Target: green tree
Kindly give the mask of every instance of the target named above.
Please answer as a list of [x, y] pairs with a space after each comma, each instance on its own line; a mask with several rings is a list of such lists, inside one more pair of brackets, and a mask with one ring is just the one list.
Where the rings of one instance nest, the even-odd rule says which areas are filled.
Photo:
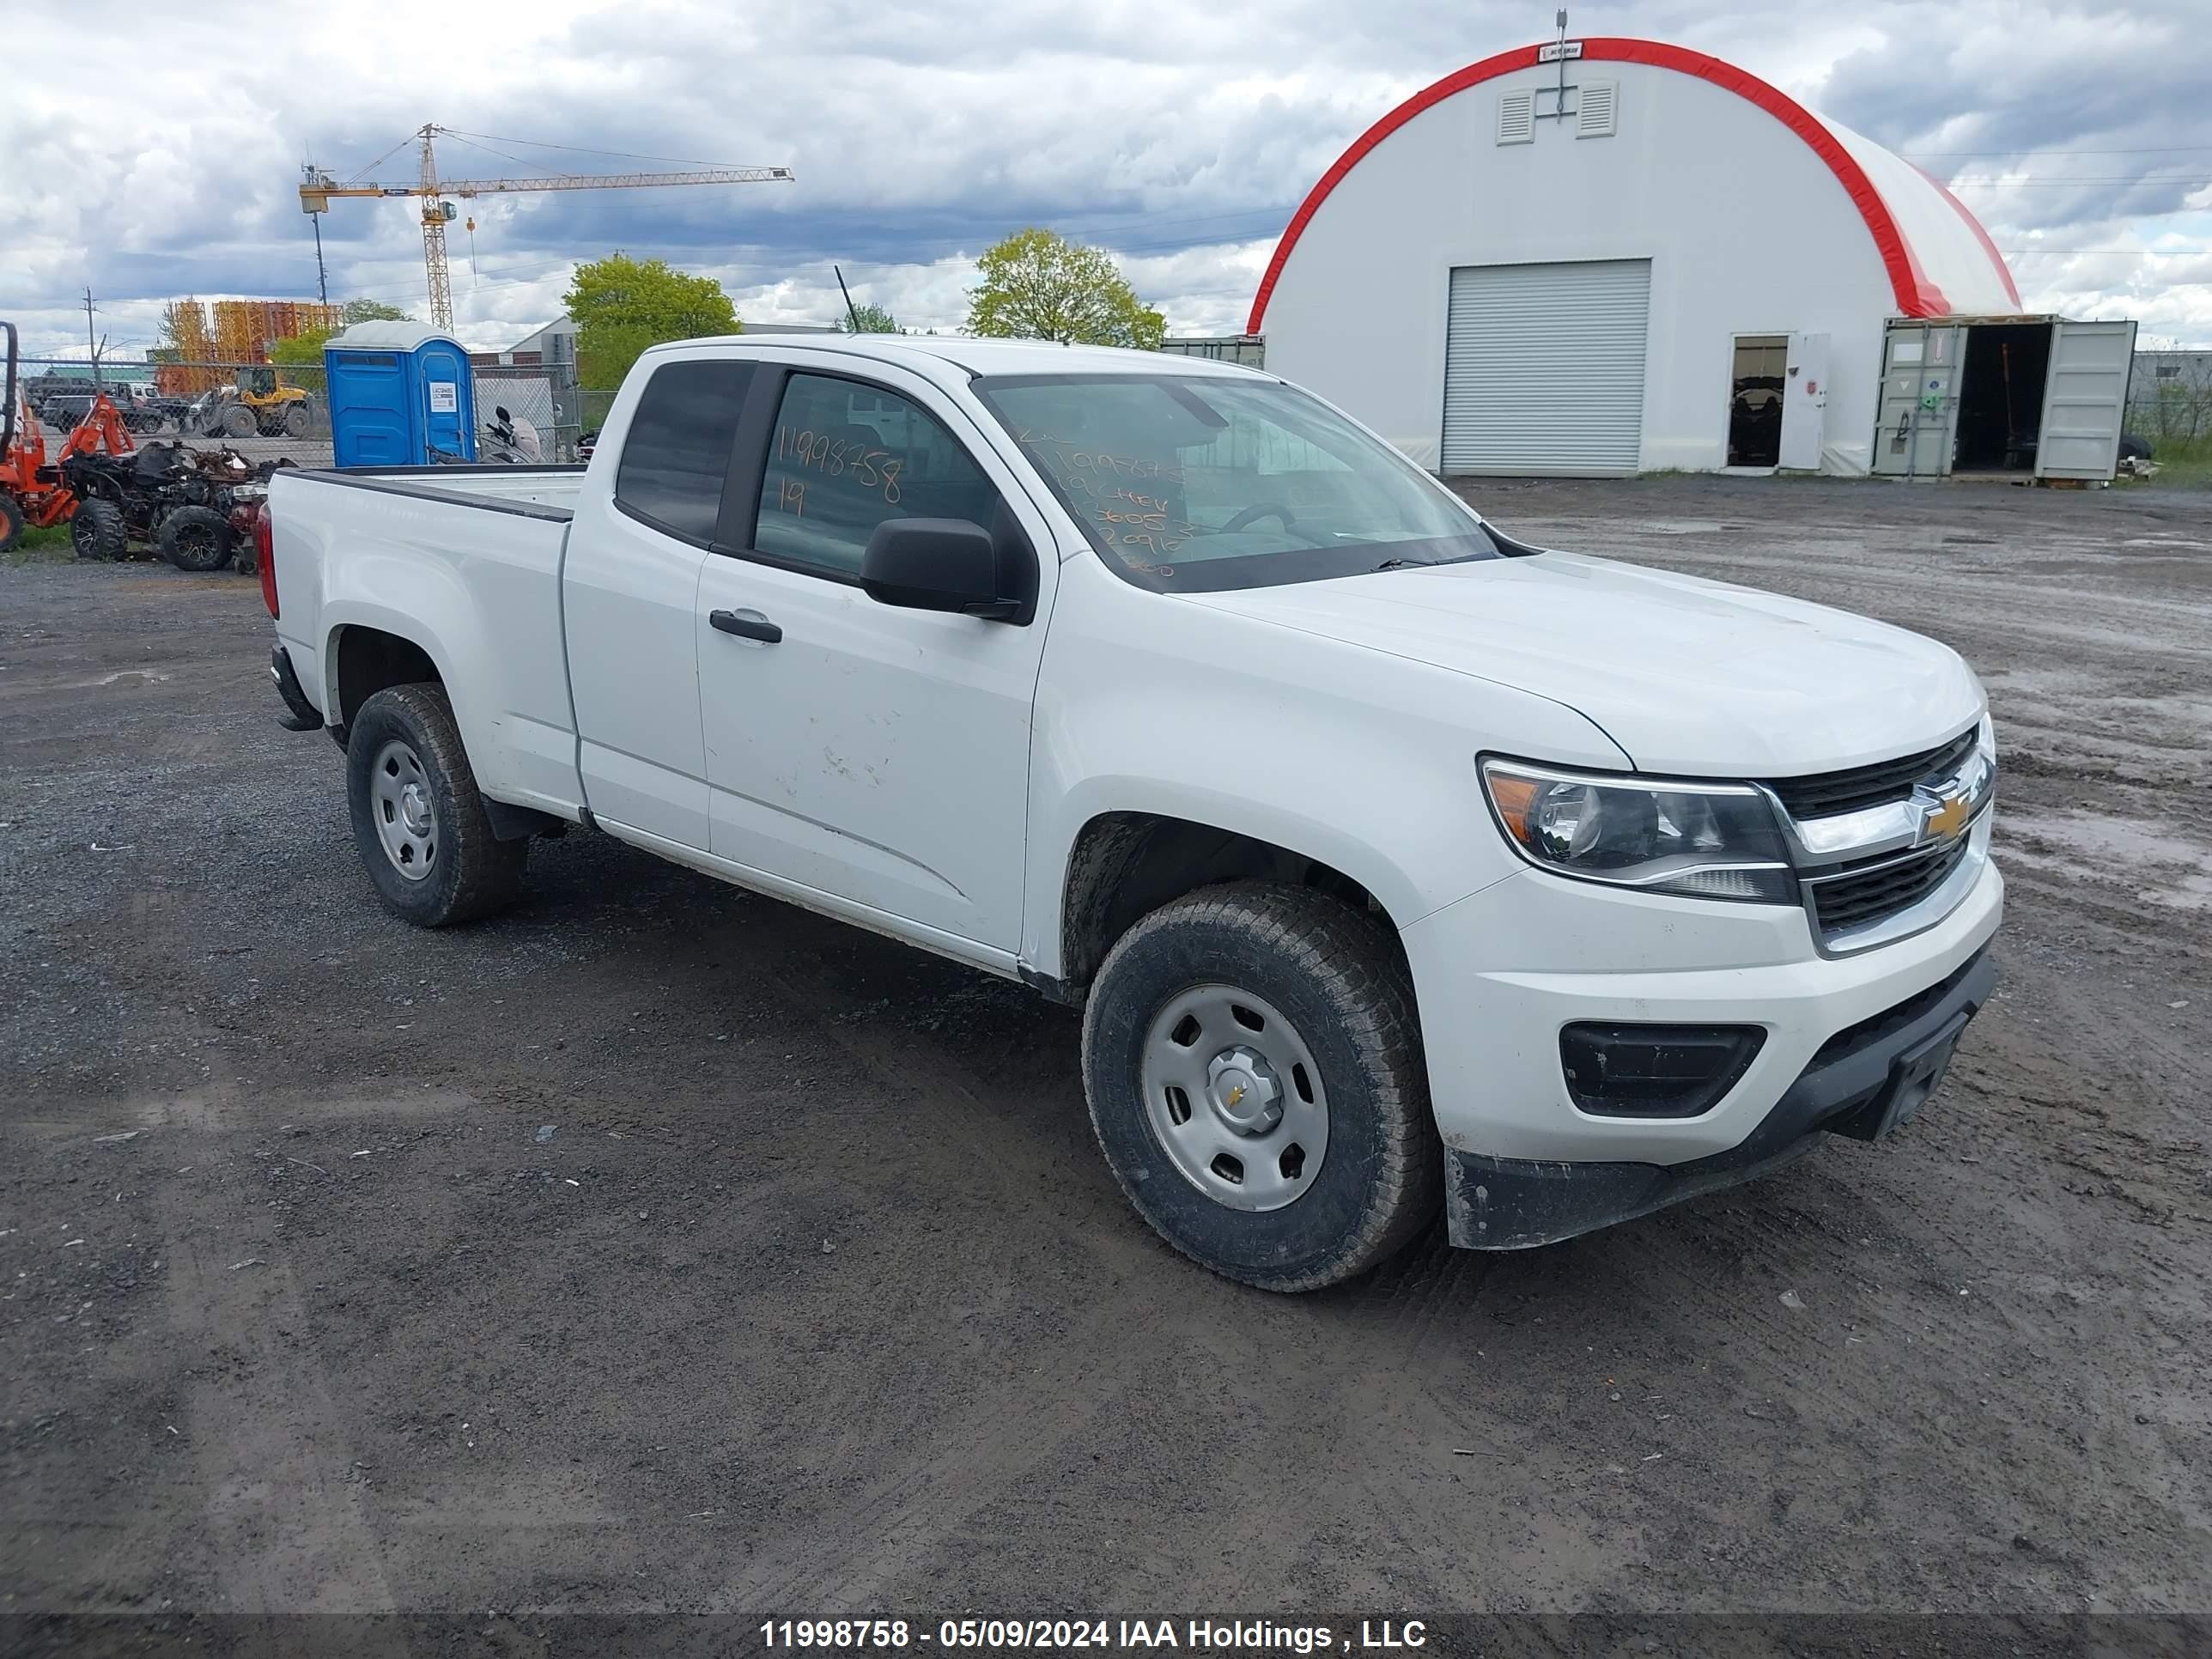
[[886, 309], [872, 302], [854, 305], [847, 316], [841, 319], [839, 326], [847, 334], [876, 333], [895, 334], [902, 331], [894, 316]]
[[1047, 229], [1033, 228], [1018, 232], [987, 250], [977, 263], [981, 283], [971, 291], [968, 327], [975, 335], [1158, 349], [1164, 334], [1164, 317], [1142, 302], [1106, 251], [1073, 242]]
[[283, 383], [318, 393], [324, 389], [323, 346], [337, 330], [312, 330], [299, 335], [271, 342], [268, 349], [271, 362], [285, 372], [280, 376]]
[[638, 262], [617, 252], [604, 259], [579, 265], [565, 300], [568, 315], [578, 324], [577, 356], [583, 386], [611, 388], [617, 384], [647, 347], [665, 341], [742, 332], [732, 303], [714, 279], [675, 272], [659, 258]]
[[342, 316], [345, 325], [374, 321], [413, 321], [413, 318], [403, 308], [374, 300], [358, 298], [343, 302]]

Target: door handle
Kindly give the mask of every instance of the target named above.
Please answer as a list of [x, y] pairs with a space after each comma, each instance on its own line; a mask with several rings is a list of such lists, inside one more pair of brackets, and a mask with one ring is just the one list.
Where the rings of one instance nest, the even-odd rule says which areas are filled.
[[769, 644], [779, 643], [783, 637], [781, 628], [756, 611], [717, 610], [710, 612], [709, 623], [716, 630]]

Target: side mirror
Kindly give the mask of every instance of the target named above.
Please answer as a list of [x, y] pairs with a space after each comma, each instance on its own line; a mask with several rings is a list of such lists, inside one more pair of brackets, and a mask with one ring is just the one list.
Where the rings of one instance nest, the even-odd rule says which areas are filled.
[[860, 584], [872, 599], [888, 605], [967, 615], [992, 620], [1025, 620], [1034, 586], [1033, 568], [1024, 580], [1021, 573], [1004, 568], [1030, 556], [1025, 545], [1018, 551], [1003, 547], [991, 532], [969, 520], [905, 518], [884, 520], [877, 526], [863, 552]]

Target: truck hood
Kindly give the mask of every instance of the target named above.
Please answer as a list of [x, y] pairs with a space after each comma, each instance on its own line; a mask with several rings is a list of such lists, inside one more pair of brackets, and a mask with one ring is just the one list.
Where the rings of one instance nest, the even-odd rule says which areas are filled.
[[1330, 580], [1182, 596], [1194, 604], [1414, 660], [1541, 696], [1573, 708], [1602, 728], [1641, 770], [1696, 775], [1769, 777], [1837, 769], [1936, 746], [1978, 717], [1985, 699], [1974, 674], [1951, 648], [1903, 629], [1828, 607], [1703, 579], [1563, 552], [1404, 569]]

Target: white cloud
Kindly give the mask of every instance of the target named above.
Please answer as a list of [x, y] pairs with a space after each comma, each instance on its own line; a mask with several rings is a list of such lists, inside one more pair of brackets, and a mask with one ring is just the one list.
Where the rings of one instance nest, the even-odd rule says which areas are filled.
[[[460, 331], [477, 343], [503, 344], [557, 313], [572, 264], [620, 247], [718, 276], [755, 320], [830, 320], [841, 307], [830, 264], [842, 263], [854, 291], [919, 327], [958, 325], [975, 253], [1008, 229], [1044, 222], [1123, 251], [1126, 270], [1178, 333], [1233, 332], [1287, 212], [1346, 143], [1394, 102], [1460, 64], [1531, 39], [1546, 11], [1499, 0], [1218, 0], [1208, 7], [820, 0], [799, 11], [671, 0], [453, 5], [450, 0], [350, 0], [289, 11], [246, 3], [179, 8], [84, 0], [10, 19], [10, 58], [34, 65], [74, 62], [88, 37], [128, 41], [104, 60], [96, 112], [69, 75], [23, 76], [0, 101], [0, 295], [33, 349], [82, 351], [82, 289], [101, 296], [100, 324], [117, 343], [150, 343], [162, 300], [186, 293], [312, 297], [314, 246], [294, 192], [305, 157], [346, 175], [398, 144], [369, 176], [408, 182], [416, 163], [405, 135], [426, 120], [500, 137], [441, 140], [447, 173], [600, 172], [656, 164], [543, 146], [794, 166], [797, 185], [478, 198], [450, 238]], [[2027, 301], [2037, 308], [2141, 317], [2146, 331], [2212, 344], [2212, 290], [2195, 250], [2212, 248], [2212, 35], [2180, 15], [1989, 0], [1876, 0], [1851, 8], [1742, 0], [1644, 0], [1574, 7], [1576, 31], [1669, 38], [1743, 65], [1949, 178], [2011, 255]], [[346, 201], [321, 222], [333, 292], [423, 306], [420, 232], [407, 203]]]

